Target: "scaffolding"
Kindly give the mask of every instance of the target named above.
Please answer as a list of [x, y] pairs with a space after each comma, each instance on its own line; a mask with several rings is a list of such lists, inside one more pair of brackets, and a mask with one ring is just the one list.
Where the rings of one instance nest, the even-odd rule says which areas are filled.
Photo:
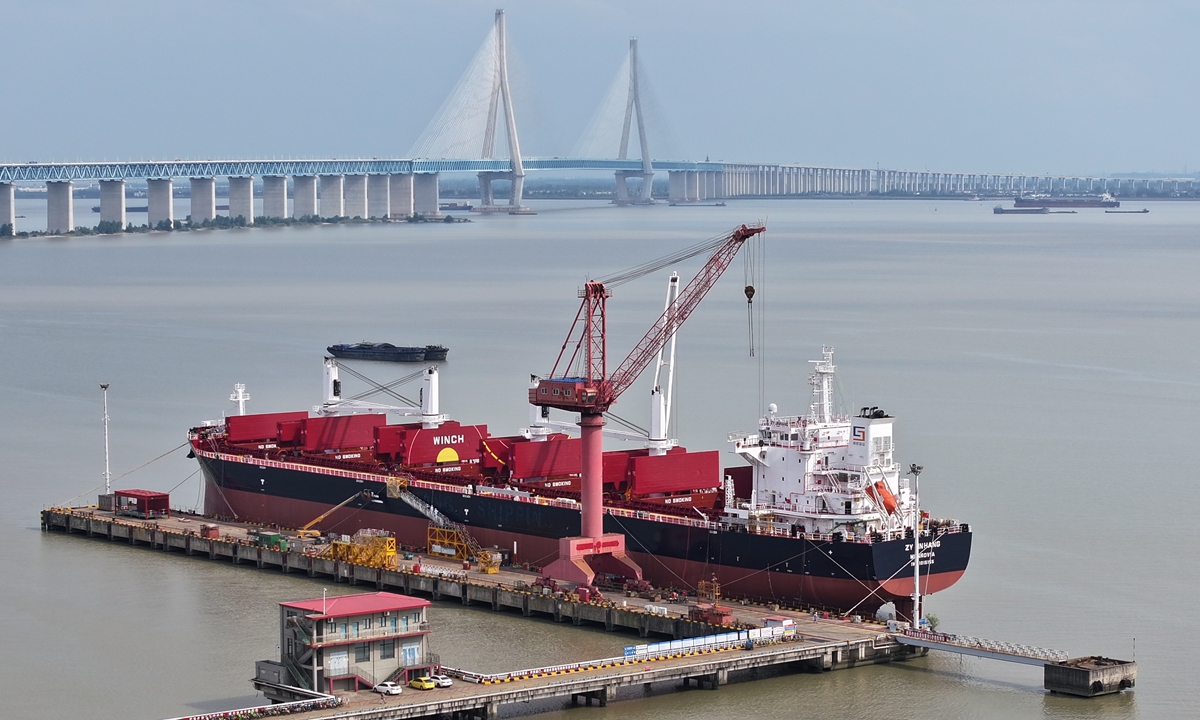
[[319, 555], [338, 561], [380, 569], [397, 569], [398, 565], [395, 537], [386, 531], [374, 529], [362, 529], [349, 538], [334, 541]]

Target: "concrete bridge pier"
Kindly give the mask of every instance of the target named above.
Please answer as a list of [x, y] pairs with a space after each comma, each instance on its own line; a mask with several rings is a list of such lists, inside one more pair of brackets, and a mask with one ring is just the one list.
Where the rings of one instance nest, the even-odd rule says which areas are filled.
[[342, 214], [348, 217], [368, 218], [367, 175], [345, 175], [344, 180], [344, 205]]
[[229, 177], [229, 215], [231, 219], [240, 216], [244, 218], [248, 226], [254, 223], [254, 209], [253, 177]]
[[287, 176], [263, 176], [263, 204], [262, 215], [271, 218], [287, 218]]
[[[633, 204], [654, 204], [652, 194], [654, 174], [641, 171], [615, 171], [616, 183], [616, 204], [622, 205]], [[642, 178], [640, 193], [636, 198], [631, 194], [628, 182], [632, 178]]]
[[46, 183], [47, 189], [47, 233], [62, 233], [74, 231], [73, 186], [72, 181], [50, 181]]
[[389, 182], [390, 217], [401, 219], [411, 217], [414, 213], [414, 174], [391, 174]]
[[163, 179], [147, 179], [148, 224], [153, 230], [161, 222], [173, 223], [174, 219], [173, 210], [173, 181], [170, 177]]
[[367, 176], [367, 217], [374, 218], [390, 218], [390, 176], [385, 174]]
[[685, 199], [689, 202], [693, 202], [702, 200], [700, 180], [700, 173], [697, 171], [685, 171], [686, 182], [685, 187]]
[[16, 230], [15, 219], [15, 184], [7, 182], [0, 182], [0, 225], [8, 225], [11, 232], [15, 234]]
[[320, 214], [322, 218], [340, 217], [345, 215], [344, 194], [344, 175], [320, 175]]
[[125, 180], [100, 180], [100, 220], [106, 222], [117, 222], [123, 230], [127, 224], [125, 188]]
[[439, 173], [421, 173], [413, 175], [413, 197], [414, 213], [426, 217], [440, 217]]
[[293, 176], [293, 217], [299, 218], [318, 215], [317, 198], [317, 178], [313, 176]]
[[215, 178], [210, 177], [206, 178], [190, 178], [191, 202], [190, 214], [192, 223], [200, 223], [206, 220], [212, 221], [216, 215]]
[[686, 202], [687, 198], [686, 185], [687, 184], [686, 171], [668, 171], [668, 195], [669, 201], [673, 203], [682, 202]]

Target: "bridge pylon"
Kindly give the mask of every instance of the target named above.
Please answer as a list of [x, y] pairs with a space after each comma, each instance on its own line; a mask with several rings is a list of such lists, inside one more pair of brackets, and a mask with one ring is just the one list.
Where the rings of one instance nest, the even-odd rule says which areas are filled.
[[[506, 48], [505, 14], [503, 9], [497, 9], [495, 16], [496, 52], [491, 95], [481, 157], [485, 159], [493, 158], [497, 123], [502, 105], [511, 166], [511, 170], [506, 172], [479, 172], [478, 177], [481, 201], [478, 210], [482, 212], [528, 212], [528, 208], [522, 206], [525, 176], [509, 85]], [[510, 198], [508, 205], [496, 205], [491, 182], [499, 179], [511, 180]]]
[[[618, 205], [653, 204], [652, 194], [653, 170], [647, 138], [639, 87], [638, 50], [638, 42], [636, 37], [631, 37], [629, 47], [629, 87], [618, 159], [627, 159], [633, 119], [636, 119], [642, 163], [642, 171], [616, 171], [617, 198], [613, 202]], [[641, 177], [642, 181], [641, 193], [636, 196], [631, 193], [627, 180], [631, 178]]]

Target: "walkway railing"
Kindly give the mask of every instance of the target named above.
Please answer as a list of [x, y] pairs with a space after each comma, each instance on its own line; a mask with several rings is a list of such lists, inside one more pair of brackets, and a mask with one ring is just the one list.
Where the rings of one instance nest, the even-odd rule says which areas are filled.
[[946, 649], [956, 648], [1037, 660], [1048, 662], [1062, 662], [1067, 660], [1069, 656], [1066, 652], [1033, 646], [990, 640], [968, 636], [956, 635], [910, 629], [903, 631], [903, 636], [950, 647]]

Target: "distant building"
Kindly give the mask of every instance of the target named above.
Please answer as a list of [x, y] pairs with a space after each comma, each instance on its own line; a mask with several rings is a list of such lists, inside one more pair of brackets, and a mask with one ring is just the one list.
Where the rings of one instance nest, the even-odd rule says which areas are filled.
[[438, 661], [428, 651], [429, 626], [425, 610], [432, 604], [427, 600], [386, 592], [377, 592], [280, 603], [279, 661], [259, 661], [256, 665], [255, 688], [273, 700], [283, 701], [297, 698], [285, 689], [290, 686], [329, 693], [369, 688], [388, 680], [405, 684], [409, 679], [431, 673]]

